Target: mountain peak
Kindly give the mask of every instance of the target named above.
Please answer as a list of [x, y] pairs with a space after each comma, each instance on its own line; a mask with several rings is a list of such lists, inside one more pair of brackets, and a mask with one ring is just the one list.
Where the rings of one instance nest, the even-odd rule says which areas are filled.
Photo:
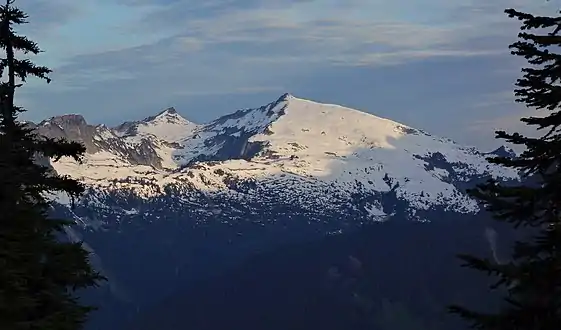
[[516, 152], [512, 149], [503, 145], [504, 146], [502, 146], [491, 152], [489, 154], [500, 157], [504, 157], [511, 158], [516, 157]]
[[188, 121], [180, 115], [174, 107], [169, 107], [165, 109], [156, 114], [157, 115], [150, 116], [142, 120], [143, 123], [151, 122], [155, 120], [164, 118], [173, 119], [177, 119], [185, 121]]
[[275, 101], [269, 104], [273, 106], [273, 107], [282, 103], [287, 103], [291, 101], [291, 100], [298, 99], [289, 93], [284, 93]]
[[178, 115], [178, 113], [174, 107], [169, 107], [160, 112], [157, 116], [170, 115]]
[[82, 115], [76, 114], [64, 114], [66, 115], [55, 116], [41, 122], [40, 125], [47, 125], [52, 124], [65, 125], [63, 126], [69, 125], [82, 126], [87, 124], [86, 120], [85, 119]]
[[291, 94], [289, 93], [284, 93], [284, 94], [280, 96], [279, 101], [287, 101], [292, 98], [293, 98], [295, 97]]

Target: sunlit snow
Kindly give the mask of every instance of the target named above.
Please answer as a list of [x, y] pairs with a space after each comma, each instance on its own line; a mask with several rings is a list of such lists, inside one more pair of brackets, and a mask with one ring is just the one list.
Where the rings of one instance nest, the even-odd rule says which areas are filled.
[[[463, 147], [450, 140], [433, 136], [421, 131], [396, 122], [342, 106], [323, 104], [286, 95], [278, 101], [257, 109], [247, 109], [202, 125], [196, 125], [178, 115], [175, 111], [162, 113], [146, 121], [136, 123], [136, 132], [127, 135], [120, 132], [99, 134], [96, 139], [119, 138], [132, 148], [146, 138], [151, 140], [164, 169], [131, 164], [124, 156], [110, 150], [87, 154], [85, 163], [80, 165], [66, 159], [52, 164], [56, 171], [82, 180], [89, 185], [110, 190], [129, 189], [141, 196], [155, 196], [163, 193], [161, 188], [168, 184], [189, 185], [194, 189], [208, 193], [235, 194], [224, 181], [226, 176], [240, 180], [254, 180], [264, 187], [277, 190], [280, 196], [317, 195], [317, 199], [329, 204], [329, 196], [321, 196], [322, 187], [335, 187], [343, 194], [352, 194], [359, 184], [368, 190], [382, 192], [392, 190], [416, 209], [428, 209], [436, 205], [462, 212], [473, 212], [479, 209], [476, 203], [450, 183], [450, 169], [429, 166], [426, 159], [432, 156], [443, 157], [455, 174], [457, 180], [485, 174], [503, 178], [519, 178], [513, 170], [489, 164], [483, 154], [470, 147]], [[231, 157], [219, 160], [218, 156], [234, 139], [240, 139], [241, 153], [257, 143], [261, 148], [249, 157]], [[374, 216], [384, 216], [381, 205], [371, 205], [367, 211]], [[202, 158], [215, 161], [193, 161]]]

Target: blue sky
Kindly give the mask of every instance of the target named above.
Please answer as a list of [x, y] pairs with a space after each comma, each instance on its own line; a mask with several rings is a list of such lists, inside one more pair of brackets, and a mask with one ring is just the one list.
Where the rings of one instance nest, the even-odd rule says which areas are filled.
[[508, 7], [553, 14], [559, 5], [557, 0], [463, 0], [168, 0], [21, 0], [16, 3], [30, 15], [30, 23], [18, 29], [37, 42], [45, 52], [33, 60], [54, 69], [51, 85], [34, 80], [18, 92], [17, 100], [30, 110], [24, 118], [37, 121], [57, 114], [80, 113], [91, 123], [117, 124], [123, 121], [143, 118], [171, 105], [188, 119], [201, 123], [241, 108], [254, 107], [273, 101], [286, 91], [303, 98], [356, 108], [471, 145], [486, 149], [494, 147], [493, 132], [496, 128], [519, 129], [518, 118], [529, 112], [513, 102], [512, 85], [519, 74], [521, 62], [509, 54], [507, 46], [516, 39], [518, 24], [502, 12]]

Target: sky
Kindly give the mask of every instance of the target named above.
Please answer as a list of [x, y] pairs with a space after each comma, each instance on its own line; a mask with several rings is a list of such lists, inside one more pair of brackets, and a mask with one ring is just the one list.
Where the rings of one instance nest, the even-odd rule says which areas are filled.
[[29, 23], [16, 29], [36, 42], [45, 51], [32, 59], [38, 64], [48, 66], [53, 70], [51, 83], [31, 81], [17, 92], [16, 101], [28, 109], [23, 119], [37, 121], [60, 114], [79, 113], [91, 124], [116, 125], [124, 121], [142, 119], [171, 106], [192, 122], [203, 123], [239, 109], [258, 107], [273, 101], [286, 92], [302, 98], [355, 108], [470, 145], [486, 150], [498, 146], [493, 133], [495, 129], [523, 130], [518, 118], [533, 113], [514, 102], [513, 84], [520, 75], [521, 60], [509, 54], [508, 45], [516, 40], [519, 23], [502, 12], [510, 7], [535, 13], [554, 14], [559, 8], [559, 0], [422, 0], [72, 0], [17, 0], [16, 5], [29, 14]]

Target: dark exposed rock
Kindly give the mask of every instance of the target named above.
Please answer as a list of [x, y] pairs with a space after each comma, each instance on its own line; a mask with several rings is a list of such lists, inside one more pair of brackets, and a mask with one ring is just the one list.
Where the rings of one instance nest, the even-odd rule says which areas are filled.
[[83, 116], [72, 114], [67, 115], [58, 116], [42, 122], [37, 127], [38, 133], [41, 135], [52, 138], [64, 138], [71, 141], [75, 141], [84, 144], [90, 154], [101, 150], [94, 140], [94, 136], [98, 134], [98, 130], [103, 128], [87, 124]]
[[[132, 164], [151, 166], [157, 168], [161, 168], [161, 160], [157, 154], [155, 148], [154, 141], [147, 139], [142, 139], [137, 145], [131, 145], [115, 134], [115, 132], [103, 125], [91, 125], [87, 123], [83, 116], [79, 115], [72, 114], [54, 117], [48, 120], [43, 121], [36, 126], [39, 135], [54, 138], [63, 138], [68, 140], [82, 143], [86, 148], [86, 153], [96, 153], [102, 151], [109, 151], [119, 155]], [[136, 133], [136, 122], [127, 122], [115, 129], [128, 135]]]

